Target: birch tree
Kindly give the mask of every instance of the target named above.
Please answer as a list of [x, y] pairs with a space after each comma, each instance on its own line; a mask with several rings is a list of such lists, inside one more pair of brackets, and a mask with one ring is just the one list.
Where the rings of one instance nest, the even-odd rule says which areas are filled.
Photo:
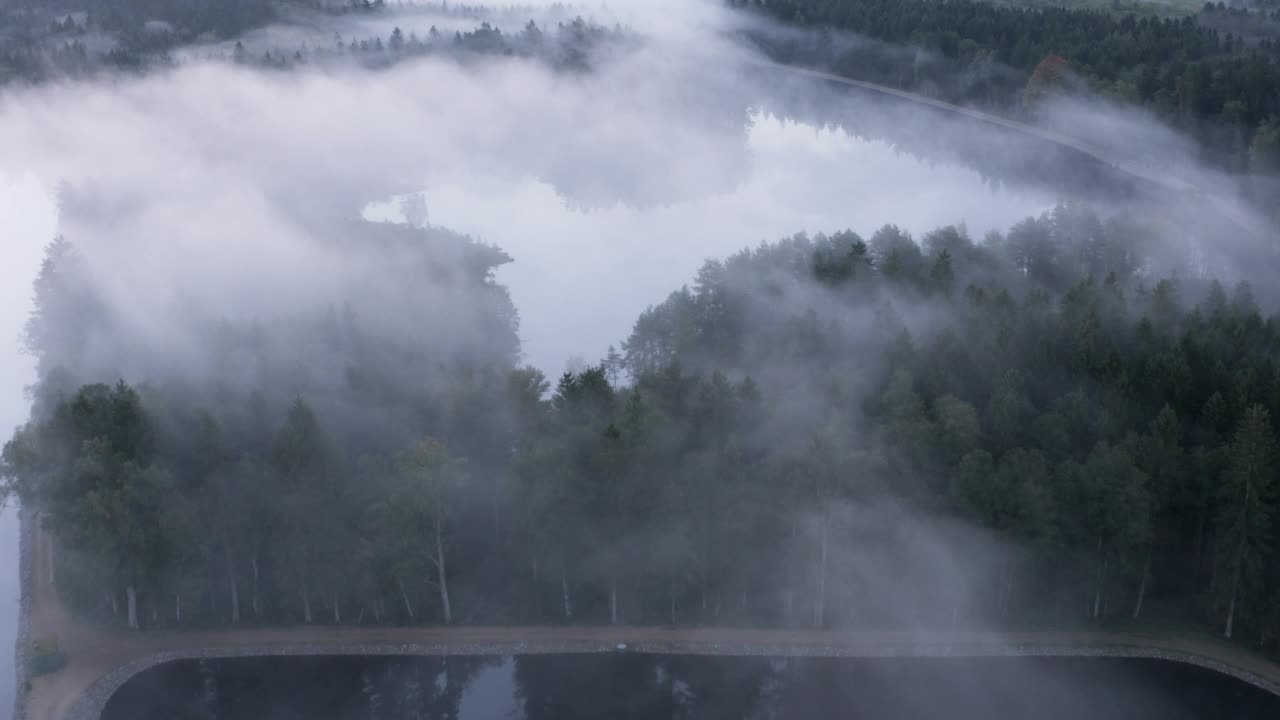
[[1221, 501], [1216, 526], [1214, 594], [1219, 606], [1225, 606], [1224, 637], [1232, 638], [1237, 618], [1246, 602], [1252, 601], [1264, 581], [1262, 571], [1270, 554], [1270, 521], [1274, 508], [1273, 488], [1276, 469], [1275, 437], [1267, 409], [1255, 404], [1246, 411], [1231, 441], [1227, 467], [1220, 486]]
[[406, 452], [401, 459], [400, 467], [405, 483], [403, 499], [419, 527], [427, 534], [429, 545], [429, 562], [435, 571], [434, 583], [438, 589], [443, 621], [447, 624], [453, 622], [453, 611], [448, 586], [448, 562], [450, 539], [451, 501], [454, 490], [462, 483], [463, 475], [459, 462], [449, 457], [443, 444], [433, 438], [427, 438]]

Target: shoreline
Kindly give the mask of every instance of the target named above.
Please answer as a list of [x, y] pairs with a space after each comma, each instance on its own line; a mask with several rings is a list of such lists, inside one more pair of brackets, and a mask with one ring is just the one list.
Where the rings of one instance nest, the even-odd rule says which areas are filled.
[[392, 628], [379, 632], [320, 632], [317, 637], [302, 640], [290, 631], [267, 631], [239, 637], [192, 636], [189, 648], [154, 646], [98, 677], [83, 690], [61, 720], [98, 720], [111, 696], [130, 679], [147, 670], [175, 660], [230, 659], [246, 657], [508, 655], [555, 654], [621, 654], [782, 657], [915, 657], [919, 658], [1044, 657], [1093, 657], [1144, 659], [1186, 664], [1224, 675], [1280, 696], [1280, 677], [1261, 674], [1272, 667], [1252, 669], [1212, 654], [1213, 647], [1199, 647], [1194, 639], [1118, 633], [1076, 634], [1029, 633], [1005, 635], [994, 633], [960, 633], [938, 637], [909, 633], [749, 630], [737, 628], [672, 629], [660, 627], [563, 627], [424, 628], [417, 631]]

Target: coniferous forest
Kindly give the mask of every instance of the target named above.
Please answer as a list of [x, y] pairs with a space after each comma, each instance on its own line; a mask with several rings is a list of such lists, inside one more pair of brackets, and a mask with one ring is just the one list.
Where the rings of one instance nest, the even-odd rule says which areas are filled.
[[59, 587], [76, 611], [102, 622], [146, 628], [246, 625], [588, 622], [854, 627], [1090, 626], [1132, 622], [1204, 628], [1275, 653], [1280, 636], [1276, 416], [1280, 411], [1280, 325], [1246, 284], [1225, 287], [1173, 253], [1144, 224], [1068, 204], [977, 241], [953, 226], [914, 239], [890, 224], [865, 239], [851, 232], [787, 238], [705, 264], [694, 279], [639, 316], [628, 338], [598, 363], [553, 379], [520, 364], [517, 313], [492, 271], [510, 259], [499, 250], [439, 228], [351, 222], [331, 239], [363, 272], [332, 294], [330, 305], [238, 325], [189, 312], [170, 349], [131, 343], [129, 322], [103, 301], [96, 273], [70, 238], [51, 244], [35, 287], [36, 308], [24, 338], [40, 363], [32, 419], [4, 446], [3, 474], [59, 541]]
[[1261, 4], [1251, 10], [1209, 1], [1194, 15], [1168, 17], [1063, 6], [1032, 7], [978, 0], [769, 0], [727, 0], [731, 5], [748, 9], [798, 28], [820, 31], [818, 43], [810, 36], [791, 37], [767, 30], [749, 33], [779, 61], [823, 65], [842, 75], [924, 93], [958, 104], [976, 106], [1019, 117], [1034, 118], [1039, 99], [1050, 86], [1058, 91], [1086, 91], [1151, 110], [1166, 123], [1200, 142], [1206, 159], [1236, 173], [1274, 174], [1280, 167], [1280, 9]]

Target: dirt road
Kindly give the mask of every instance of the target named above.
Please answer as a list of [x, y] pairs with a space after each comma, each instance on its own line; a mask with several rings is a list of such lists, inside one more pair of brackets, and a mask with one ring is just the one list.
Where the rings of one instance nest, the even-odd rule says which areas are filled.
[[178, 632], [131, 632], [96, 628], [77, 621], [61, 605], [53, 584], [53, 543], [47, 533], [35, 531], [30, 551], [34, 556], [29, 620], [32, 639], [55, 638], [68, 657], [68, 665], [58, 672], [34, 679], [25, 706], [27, 720], [96, 720], [109, 695], [133, 675], [155, 665], [174, 659], [280, 655], [367, 655], [520, 654], [618, 652], [711, 655], [889, 657], [936, 656], [975, 657], [1013, 655], [1149, 657], [1188, 662], [1225, 673], [1280, 694], [1280, 666], [1243, 649], [1202, 636], [1133, 632], [868, 632], [851, 632], [786, 629], [635, 627], [421, 627], [313, 626]]

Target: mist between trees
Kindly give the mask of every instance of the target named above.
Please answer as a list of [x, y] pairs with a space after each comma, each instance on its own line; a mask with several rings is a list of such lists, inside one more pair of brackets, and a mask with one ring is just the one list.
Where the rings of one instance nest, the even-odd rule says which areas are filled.
[[1273, 552], [1276, 459], [1273, 415], [1280, 407], [1280, 329], [1243, 284], [1225, 289], [1185, 258], [1168, 277], [1150, 272], [1155, 230], [1120, 216], [1103, 221], [1084, 206], [1065, 205], [976, 242], [954, 226], [915, 239], [889, 225], [865, 241], [852, 232], [789, 238], [704, 265], [694, 282], [639, 316], [629, 338], [598, 364], [553, 380], [518, 364], [517, 313], [491, 272], [508, 258], [497, 249], [439, 228], [351, 222], [333, 235], [345, 268], [326, 294], [285, 312], [232, 321], [180, 307], [172, 346], [157, 345], [100, 290], [98, 269], [66, 239], [49, 245], [25, 339], [40, 362], [31, 420], [3, 449], [7, 485], [57, 538], [59, 590], [79, 613], [107, 622], [143, 628], [297, 623], [384, 624], [547, 622], [706, 623], [833, 627], [967, 627], [1147, 619], [1202, 625], [1274, 652], [1280, 628], [1280, 557]]

